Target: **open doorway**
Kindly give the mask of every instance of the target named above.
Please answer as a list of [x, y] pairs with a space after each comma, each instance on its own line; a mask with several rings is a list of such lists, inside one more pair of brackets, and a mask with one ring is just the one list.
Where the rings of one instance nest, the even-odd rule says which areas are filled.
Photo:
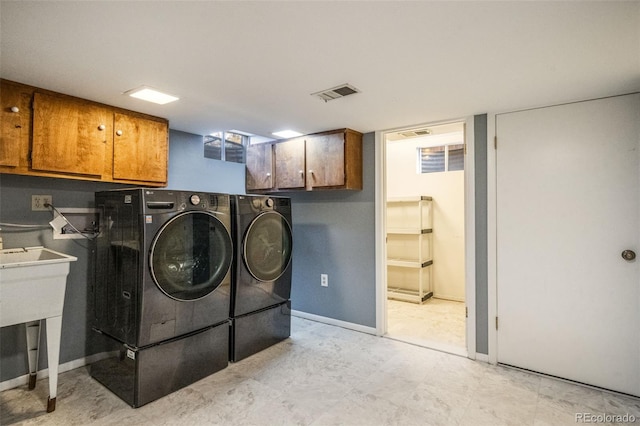
[[465, 121], [450, 123], [386, 132], [384, 136], [385, 167], [384, 180], [386, 231], [386, 337], [467, 356], [465, 261]]

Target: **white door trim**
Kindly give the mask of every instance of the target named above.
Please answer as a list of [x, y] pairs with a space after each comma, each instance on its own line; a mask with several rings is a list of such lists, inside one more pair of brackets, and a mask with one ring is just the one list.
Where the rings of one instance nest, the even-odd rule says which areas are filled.
[[387, 312], [386, 243], [386, 216], [385, 211], [386, 189], [385, 185], [386, 175], [386, 149], [385, 138], [386, 134], [398, 131], [457, 122], [465, 122], [465, 138], [467, 146], [467, 154], [465, 162], [465, 302], [468, 309], [468, 315], [466, 323], [467, 356], [472, 359], [476, 358], [476, 282], [475, 223], [475, 209], [474, 116], [465, 118], [407, 126], [375, 132], [375, 237], [376, 247], [375, 251], [376, 263], [376, 327], [377, 335], [382, 336], [387, 333]]

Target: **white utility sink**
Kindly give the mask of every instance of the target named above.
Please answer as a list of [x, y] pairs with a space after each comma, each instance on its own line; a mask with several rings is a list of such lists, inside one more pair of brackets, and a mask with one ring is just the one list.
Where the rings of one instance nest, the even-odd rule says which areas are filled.
[[70, 262], [77, 261], [76, 257], [57, 252], [43, 247], [28, 247], [0, 250], [0, 327], [26, 323], [29, 367], [30, 372], [29, 389], [35, 388], [40, 326], [41, 320], [47, 320], [47, 345], [49, 376], [49, 398], [47, 412], [54, 411], [57, 391], [57, 378], [62, 317], [67, 276], [70, 268]]
[[62, 315], [63, 304], [66, 285], [66, 277], [69, 271], [69, 263], [78, 258], [41, 247], [27, 247], [29, 248], [6, 249], [0, 250], [0, 326], [7, 326], [50, 317]]

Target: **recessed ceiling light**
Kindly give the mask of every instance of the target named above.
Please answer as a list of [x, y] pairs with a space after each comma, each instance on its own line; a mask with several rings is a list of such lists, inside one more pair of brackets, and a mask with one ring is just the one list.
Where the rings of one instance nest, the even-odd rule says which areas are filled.
[[289, 138], [301, 136], [303, 135], [302, 133], [292, 130], [281, 130], [283, 131], [273, 132], [272, 134], [279, 137], [284, 138]]
[[179, 98], [159, 91], [155, 89], [151, 88], [147, 86], [141, 86], [141, 87], [124, 92], [124, 94], [140, 99], [162, 105], [178, 100]]

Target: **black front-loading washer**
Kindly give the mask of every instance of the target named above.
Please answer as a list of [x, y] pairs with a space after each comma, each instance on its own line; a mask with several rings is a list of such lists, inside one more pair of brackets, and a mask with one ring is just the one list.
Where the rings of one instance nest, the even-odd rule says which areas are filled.
[[94, 200], [101, 216], [96, 259], [96, 278], [93, 290], [95, 313], [93, 320], [94, 329], [105, 337], [117, 350], [117, 354], [92, 365], [91, 375], [131, 405], [137, 407], [187, 385], [227, 366], [229, 354], [228, 344], [231, 276], [233, 245], [231, 234], [231, 207], [229, 195], [189, 191], [138, 188], [97, 192]]

